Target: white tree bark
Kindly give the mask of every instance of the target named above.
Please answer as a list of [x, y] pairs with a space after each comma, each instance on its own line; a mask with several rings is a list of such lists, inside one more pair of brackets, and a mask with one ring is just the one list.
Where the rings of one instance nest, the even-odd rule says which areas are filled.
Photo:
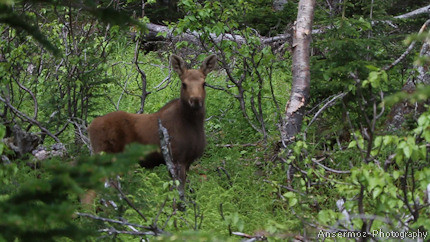
[[292, 50], [293, 50], [293, 67], [292, 65], [293, 83], [290, 98], [286, 106], [285, 121], [282, 131], [282, 143], [285, 145], [294, 141], [296, 134], [300, 131], [307, 101], [308, 101], [310, 88], [310, 45], [315, 4], [315, 0], [300, 0], [298, 8], [298, 12], [297, 19], [294, 30]]
[[396, 16], [393, 18], [400, 19], [404, 19], [414, 17], [418, 15], [426, 13], [430, 13], [430, 5], [428, 5], [426, 6], [421, 8], [408, 13], [402, 15]]

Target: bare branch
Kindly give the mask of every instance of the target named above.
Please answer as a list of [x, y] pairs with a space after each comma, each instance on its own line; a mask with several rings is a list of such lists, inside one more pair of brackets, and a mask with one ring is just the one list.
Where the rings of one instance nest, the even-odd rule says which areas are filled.
[[322, 158], [318, 160], [317, 160], [313, 158], [310, 160], [316, 164], [320, 166], [326, 170], [334, 173], [343, 174], [348, 174], [352, 173], [350, 171], [346, 171], [336, 170], [328, 167], [320, 163], [320, 161], [325, 160], [323, 159], [327, 159], [324, 157]]
[[393, 18], [400, 19], [404, 19], [414, 17], [421, 14], [430, 13], [430, 5], [427, 5], [427, 6], [417, 9], [408, 13], [396, 16]]
[[36, 98], [32, 91], [27, 88], [20, 83], [16, 78], [15, 80], [19, 87], [28, 93], [29, 93], [33, 100], [34, 104], [34, 114], [33, 119], [37, 120], [38, 110], [38, 103]]
[[[403, 54], [393, 62], [389, 65], [382, 69], [386, 71], [389, 70], [403, 60], [412, 50], [415, 47], [416, 41], [412, 41], [412, 43], [411, 43]], [[420, 29], [418, 33], [419, 34], [424, 33], [422, 32], [426, 29], [428, 24], [430, 23], [430, 19], [426, 21]]]
[[323, 107], [317, 111], [317, 112], [309, 123], [305, 131], [305, 134], [307, 130], [316, 119], [324, 110], [332, 105], [337, 99], [342, 98], [348, 93], [344, 92], [333, 97], [333, 98], [323, 105]]
[[110, 182], [109, 184], [113, 186], [120, 194], [121, 196], [131, 208], [132, 208], [143, 218], [145, 222], [147, 221], [146, 217], [141, 213], [139, 209], [137, 209], [135, 205], [130, 201], [126, 195], [118, 185], [114, 182]]
[[101, 232], [105, 232], [111, 234], [124, 234], [140, 236], [145, 235], [157, 235], [154, 232], [150, 231], [146, 232], [134, 231], [125, 231], [117, 230], [114, 228], [107, 228], [105, 229], [100, 229], [97, 231]]
[[75, 213], [79, 216], [91, 218], [97, 220], [103, 221], [105, 222], [118, 224], [126, 226], [131, 226], [145, 229], [151, 231], [152, 235], [166, 234], [166, 232], [158, 228], [155, 228], [151, 226], [144, 226], [139, 224], [131, 223], [124, 221], [117, 220], [101, 217], [94, 215], [86, 213], [82, 213], [79, 212]]
[[39, 129], [55, 140], [56, 142], [61, 143], [61, 141], [53, 134], [46, 128], [43, 126], [36, 120], [27, 116], [27, 115], [20, 111], [18, 109], [11, 105], [11, 104], [8, 99], [4, 98], [0, 96], [0, 101], [4, 103], [16, 114], [22, 118], [26, 120], [30, 123], [39, 127]]

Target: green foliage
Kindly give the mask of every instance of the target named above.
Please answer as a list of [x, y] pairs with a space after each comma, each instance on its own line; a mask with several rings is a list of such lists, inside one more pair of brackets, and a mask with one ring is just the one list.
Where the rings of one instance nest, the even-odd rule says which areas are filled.
[[[0, 211], [2, 215], [0, 222], [0, 239], [11, 241], [16, 239], [38, 241], [52, 241], [56, 238], [67, 237], [74, 240], [82, 240], [94, 232], [75, 223], [78, 195], [82, 194], [86, 189], [102, 187], [102, 179], [113, 177], [118, 174], [125, 173], [134, 165], [139, 158], [153, 151], [153, 147], [144, 147], [140, 145], [130, 145], [124, 153], [116, 155], [98, 155], [90, 157], [84, 156], [77, 159], [75, 166], [55, 158], [48, 161], [44, 161], [42, 169], [37, 171], [30, 171], [24, 166], [19, 166], [19, 174], [15, 164], [8, 165], [4, 164], [0, 166], [2, 175], [14, 166], [15, 172], [7, 174], [2, 180], [1, 187]], [[17, 183], [16, 179], [20, 180], [25, 177], [27, 178]]]
[[[311, 199], [317, 199], [320, 208], [314, 217], [309, 218], [310, 222], [315, 221], [326, 227], [336, 227], [340, 224], [351, 230], [360, 231], [365, 223], [373, 222], [367, 231], [381, 230], [386, 231], [398, 231], [398, 223], [406, 223], [409, 219], [410, 227], [415, 229], [428, 230], [428, 223], [424, 222], [430, 213], [428, 206], [421, 206], [427, 202], [427, 188], [430, 183], [430, 169], [426, 166], [428, 154], [427, 148], [429, 141], [430, 119], [430, 112], [426, 112], [420, 116], [414, 130], [405, 136], [388, 135], [375, 137], [371, 150], [372, 162], [360, 162], [360, 154], [365, 151], [369, 141], [365, 140], [359, 133], [354, 134], [355, 139], [351, 141], [346, 152], [355, 154], [350, 162], [358, 161], [348, 172], [326, 170], [321, 166], [314, 167], [305, 165], [300, 165], [307, 167], [307, 175], [298, 179], [293, 187], [297, 190], [306, 192], [307, 196], [298, 196], [298, 204], [296, 201], [297, 193], [288, 192], [284, 195], [290, 205], [299, 211], [308, 213], [313, 210], [308, 206]], [[290, 158], [293, 163], [300, 157], [304, 150], [310, 151], [310, 146], [298, 141], [295, 146], [295, 157]], [[305, 187], [307, 179], [314, 182], [323, 181], [327, 184], [325, 188]], [[341, 209], [335, 209], [335, 200], [344, 202]], [[321, 200], [321, 193], [325, 190], [324, 197], [334, 195], [329, 201], [325, 199]], [[344, 163], [344, 159], [339, 159], [335, 164], [340, 165]], [[390, 154], [395, 154], [394, 158], [389, 158]], [[304, 164], [313, 163], [305, 160]], [[410, 221], [408, 213], [413, 217]], [[389, 163], [390, 159], [395, 163]], [[385, 161], [385, 165], [379, 161]]]
[[[199, 39], [205, 50], [212, 50], [218, 55], [220, 66], [226, 70], [228, 81], [221, 85], [222, 89], [238, 102], [242, 115], [249, 125], [266, 139], [268, 131], [273, 129], [280, 118], [280, 112], [278, 103], [283, 102], [274, 93], [289, 85], [290, 73], [283, 56], [278, 55], [270, 46], [263, 46], [259, 35], [250, 26], [242, 26], [240, 20], [245, 12], [258, 10], [252, 2], [242, 1], [238, 6], [236, 2], [226, 1], [207, 1], [183, 0], [179, 4], [188, 14], [175, 25], [175, 32], [179, 34], [189, 31], [194, 31], [199, 34]], [[181, 41], [176, 47], [190, 46]], [[272, 115], [275, 108], [277, 115]], [[204, 56], [199, 54], [198, 59]]]
[[[230, 232], [267, 236], [269, 241], [283, 241], [304, 233], [311, 239], [319, 232], [308, 225], [329, 230], [352, 230], [375, 229], [398, 231], [399, 223], [405, 229], [429, 230], [428, 218], [430, 214], [426, 192], [430, 179], [428, 164], [428, 145], [430, 141], [430, 112], [423, 113], [403, 134], [384, 130], [383, 121], [375, 118], [384, 107], [403, 100], [414, 102], [428, 100], [429, 87], [419, 87], [415, 93], [397, 93], [412, 68], [412, 57], [408, 57], [399, 65], [388, 71], [382, 69], [405, 50], [400, 44], [405, 35], [387, 35], [388, 26], [372, 24], [372, 20], [385, 19], [404, 1], [374, 0], [372, 5], [365, 1], [344, 1], [332, 11], [316, 10], [316, 27], [327, 26], [321, 34], [313, 35], [311, 107], [341, 92], [349, 92], [343, 100], [345, 110], [335, 106], [324, 110], [302, 140], [298, 137], [290, 153], [278, 147], [279, 135], [276, 127], [288, 97], [291, 64], [287, 42], [279, 49], [262, 45], [260, 36], [278, 33], [296, 17], [296, 3], [290, 0], [282, 12], [273, 12], [270, 1], [206, 1], [182, 0], [179, 4], [180, 12], [166, 16], [172, 19], [185, 15], [178, 23], [171, 23], [177, 34], [192, 31], [199, 34], [203, 50], [186, 41], [175, 43], [175, 52], [188, 53], [184, 57], [194, 64], [206, 57], [208, 52], [217, 52], [221, 69], [207, 76], [207, 83], [224, 91], [207, 87], [207, 116], [206, 129], [208, 144], [204, 156], [192, 165], [188, 174], [186, 211], [178, 211], [179, 196], [164, 165], [150, 170], [137, 167], [137, 161], [153, 149], [133, 146], [125, 154], [88, 156], [80, 143], [80, 133], [92, 118], [119, 109], [131, 112], [138, 112], [142, 91], [142, 77], [136, 70], [137, 65], [146, 75], [148, 96], [145, 102], [145, 113], [155, 112], [168, 101], [179, 96], [180, 86], [176, 74], [166, 88], [159, 90], [159, 83], [170, 75], [167, 65], [170, 52], [139, 54], [139, 45], [128, 40], [126, 24], [135, 23], [107, 6], [108, 2], [86, 1], [70, 8], [56, 1], [32, 1], [34, 8], [28, 10], [16, 1], [2, 1], [0, 5], [4, 9], [0, 14], [0, 33], [0, 97], [7, 98], [14, 107], [53, 132], [69, 147], [70, 155], [78, 158], [51, 159], [47, 161], [21, 160], [3, 161], [0, 167], [0, 240], [94, 240], [106, 237], [126, 241], [142, 238], [147, 240], [236, 241], [243, 239]], [[96, 212], [98, 216], [146, 226], [145, 232], [157, 228], [169, 233], [160, 236], [105, 233], [106, 229], [131, 232], [131, 227], [76, 215], [77, 211]], [[95, 203], [93, 207], [80, 206], [78, 199], [88, 188], [97, 190], [97, 200], [111, 200], [117, 205], [116, 209]], [[26, 118], [2, 106], [0, 117], [6, 124], [17, 123], [31, 131], [40, 132], [36, 125], [28, 125]], [[146, 1], [149, 19], [153, 20], [166, 9], [159, 8], [161, 1]], [[128, 0], [112, 7], [125, 9], [132, 16], [134, 10], [140, 11], [142, 1]], [[113, 188], [102, 188], [105, 178], [113, 179], [117, 176], [127, 200]], [[407, 20], [398, 23], [402, 32], [417, 32], [413, 28], [421, 20]], [[47, 51], [49, 42], [62, 54], [60, 60]], [[228, 38], [232, 33], [244, 39], [242, 44]], [[429, 35], [412, 36], [411, 41], [424, 41]], [[8, 149], [0, 141], [0, 154], [8, 155]], [[427, 64], [428, 60], [421, 57], [414, 64]], [[393, 94], [381, 101], [380, 92]], [[0, 124], [0, 139], [4, 136], [5, 128]], [[145, 17], [139, 20], [143, 24], [150, 20]], [[40, 48], [32, 39], [45, 44]], [[217, 42], [213, 38], [221, 36], [225, 39]], [[33, 169], [27, 163], [41, 165]], [[329, 1], [319, 1], [321, 7]], [[412, 6], [418, 2], [406, 1]], [[45, 139], [45, 145], [54, 141]]]
[[12, 3], [4, 2], [6, 3], [0, 3], [0, 23], [6, 24], [13, 28], [24, 31], [28, 34], [32, 36], [37, 41], [43, 45], [44, 47], [58, 56], [59, 52], [58, 48], [53, 45], [39, 29], [38, 26], [33, 25], [32, 23], [34, 19], [27, 15], [19, 15], [14, 11], [12, 7], [7, 6]]

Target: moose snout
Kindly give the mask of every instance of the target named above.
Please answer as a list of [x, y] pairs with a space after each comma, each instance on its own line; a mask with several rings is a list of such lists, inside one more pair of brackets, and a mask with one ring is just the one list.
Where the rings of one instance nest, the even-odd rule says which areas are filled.
[[195, 108], [199, 108], [203, 107], [203, 99], [199, 97], [190, 97], [188, 101], [190, 106], [190, 107]]

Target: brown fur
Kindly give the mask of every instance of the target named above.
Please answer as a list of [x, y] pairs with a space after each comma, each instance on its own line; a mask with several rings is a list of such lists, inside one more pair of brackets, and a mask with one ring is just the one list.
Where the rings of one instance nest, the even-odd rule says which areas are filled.
[[[150, 114], [134, 114], [121, 111], [113, 112], [97, 118], [92, 122], [88, 129], [91, 143], [94, 152], [97, 153], [104, 151], [110, 153], [115, 153], [122, 152], [127, 144], [135, 142], [143, 144], [150, 144], [159, 145], [158, 119], [160, 119], [163, 126], [167, 129], [171, 139], [171, 149], [173, 161], [177, 166], [179, 170], [179, 178], [183, 184], [186, 178], [186, 173], [193, 161], [202, 155], [206, 144], [204, 128], [205, 108], [205, 79], [208, 73], [212, 71], [216, 64], [216, 56], [212, 55], [205, 59], [200, 69], [196, 70], [188, 70], [183, 60], [176, 55], [172, 55], [170, 60], [173, 68], [179, 75], [182, 83], [180, 98], [173, 100], [168, 103], [157, 112]], [[152, 153], [140, 164], [145, 167], [152, 167], [164, 163], [161, 153]]]

